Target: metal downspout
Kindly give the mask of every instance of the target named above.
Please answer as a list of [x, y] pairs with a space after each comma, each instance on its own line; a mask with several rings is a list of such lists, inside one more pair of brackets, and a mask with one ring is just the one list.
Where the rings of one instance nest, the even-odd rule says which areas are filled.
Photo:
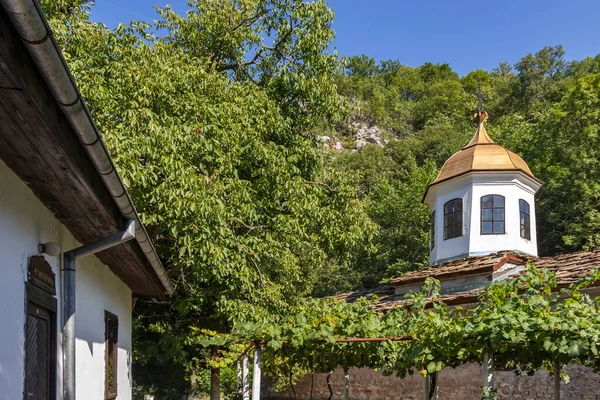
[[131, 199], [101, 138], [89, 111], [86, 106], [57, 44], [52, 36], [51, 31], [36, 0], [0, 0], [0, 5], [4, 8], [37, 67], [70, 124], [96, 170], [124, 218], [136, 220], [136, 241], [168, 294], [173, 293], [173, 287], [159, 259], [155, 249], [144, 226], [141, 222]]
[[63, 254], [63, 289], [62, 293], [63, 311], [62, 345], [63, 367], [63, 400], [75, 400], [76, 396], [75, 388], [76, 386], [76, 373], [75, 324], [76, 282], [76, 277], [75, 270], [76, 264], [74, 254], [69, 252]]
[[76, 400], [76, 336], [75, 332], [76, 306], [76, 260], [120, 244], [135, 238], [136, 230], [135, 231], [136, 224], [134, 220], [128, 220], [126, 224], [126, 229], [101, 240], [73, 249], [63, 254], [63, 324], [62, 339], [63, 361], [63, 400]]

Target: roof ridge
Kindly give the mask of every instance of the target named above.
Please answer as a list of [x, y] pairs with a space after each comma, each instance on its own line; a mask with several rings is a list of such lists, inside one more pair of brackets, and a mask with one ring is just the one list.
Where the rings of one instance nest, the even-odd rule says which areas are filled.
[[484, 112], [485, 118], [481, 118], [474, 135], [470, 142], [462, 149], [481, 144], [495, 144], [495, 143], [488, 134], [484, 124], [487, 119], [487, 113]]

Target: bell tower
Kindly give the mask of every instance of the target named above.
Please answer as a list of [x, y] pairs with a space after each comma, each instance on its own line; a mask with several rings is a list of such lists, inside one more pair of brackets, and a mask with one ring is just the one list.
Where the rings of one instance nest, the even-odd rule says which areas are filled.
[[489, 115], [485, 112], [479, 111], [474, 117], [476, 129], [473, 139], [463, 148], [448, 159], [444, 164], [434, 182], [428, 185], [423, 201], [430, 207], [432, 216], [430, 252], [430, 266], [462, 257], [485, 255], [504, 250], [515, 251], [537, 256], [536, 222], [535, 213], [535, 195], [543, 183], [533, 175], [523, 158], [493, 142], [484, 126]]

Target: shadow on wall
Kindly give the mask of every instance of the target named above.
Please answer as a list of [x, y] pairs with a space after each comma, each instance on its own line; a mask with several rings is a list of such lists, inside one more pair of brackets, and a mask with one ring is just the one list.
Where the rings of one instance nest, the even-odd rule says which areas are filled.
[[[0, 362], [0, 400], [15, 400], [23, 397], [24, 367], [24, 341], [18, 340], [12, 343], [8, 343], [3, 340], [1, 344], [2, 348]], [[19, 321], [13, 321], [10, 325], [4, 322], [2, 325], [3, 332], [21, 332], [21, 334], [13, 337], [22, 339], [24, 328]]]

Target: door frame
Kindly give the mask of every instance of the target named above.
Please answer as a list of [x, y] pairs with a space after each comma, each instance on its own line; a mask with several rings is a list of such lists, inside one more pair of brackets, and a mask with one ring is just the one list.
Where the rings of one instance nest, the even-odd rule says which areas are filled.
[[[57, 298], [29, 282], [25, 282], [26, 302], [25, 308], [24, 351], [24, 369], [27, 355], [26, 352], [27, 345], [26, 340], [26, 327], [30, 304], [45, 309], [50, 315], [50, 336], [49, 340], [50, 344], [49, 353], [50, 363], [49, 378], [50, 387], [49, 396], [49, 400], [56, 400], [57, 386], [57, 369], [58, 365], [57, 348]], [[23, 398], [26, 400], [26, 385], [24, 380]]]

